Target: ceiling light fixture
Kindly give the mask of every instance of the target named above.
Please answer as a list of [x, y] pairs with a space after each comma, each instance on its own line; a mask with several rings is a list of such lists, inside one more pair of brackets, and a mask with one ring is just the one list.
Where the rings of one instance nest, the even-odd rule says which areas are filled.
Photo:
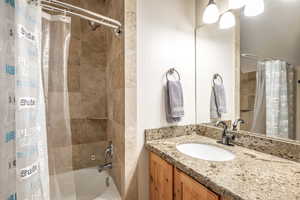
[[205, 9], [203, 16], [203, 22], [207, 24], [212, 24], [217, 22], [219, 18], [219, 10], [215, 2], [213, 1], [215, 0], [209, 0], [208, 6]]
[[230, 11], [228, 11], [224, 13], [221, 17], [219, 24], [219, 28], [222, 29], [227, 29], [235, 26], [236, 22], [234, 14]]

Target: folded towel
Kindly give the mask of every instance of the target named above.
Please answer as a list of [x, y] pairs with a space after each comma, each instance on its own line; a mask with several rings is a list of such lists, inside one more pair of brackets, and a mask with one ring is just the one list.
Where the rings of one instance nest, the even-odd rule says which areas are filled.
[[183, 93], [182, 86], [180, 81], [167, 81], [166, 90], [166, 118], [169, 123], [177, 122], [181, 120], [181, 119], [184, 115], [184, 106]]
[[210, 118], [213, 119], [221, 118], [223, 114], [227, 112], [226, 98], [225, 89], [223, 84], [214, 84], [212, 88], [210, 104]]

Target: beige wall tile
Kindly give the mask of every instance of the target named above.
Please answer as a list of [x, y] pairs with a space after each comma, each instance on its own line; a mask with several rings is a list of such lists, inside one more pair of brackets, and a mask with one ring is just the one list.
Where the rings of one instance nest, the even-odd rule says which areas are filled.
[[[68, 64], [71, 65], [80, 65], [81, 48], [81, 40], [82, 39], [78, 38], [71, 37], [69, 51], [69, 55]], [[71, 36], [73, 33], [74, 32], [71, 32]]]
[[71, 92], [79, 92], [80, 90], [80, 65], [73, 65], [69, 64], [68, 71], [68, 91]]
[[94, 93], [83, 93], [81, 99], [81, 103], [82, 117], [87, 118], [105, 118], [107, 117], [106, 106], [106, 102], [107, 100], [105, 96], [103, 97], [99, 97], [99, 95]]
[[104, 120], [93, 119], [95, 120], [76, 119], [71, 120], [72, 132], [72, 144], [74, 145], [79, 144], [96, 143], [94, 142], [106, 141], [107, 137], [107, 132], [106, 134], [107, 128], [107, 122], [104, 118]]
[[82, 118], [81, 105], [81, 96], [80, 92], [69, 92], [69, 101], [70, 113], [71, 119], [82, 119], [83, 117]]
[[[104, 152], [103, 150], [107, 147], [108, 143], [105, 141], [100, 142], [74, 145], [72, 146], [73, 158], [73, 166], [74, 170], [79, 169], [92, 167], [97, 166], [104, 163]], [[90, 156], [95, 155], [95, 160], [92, 160]]]
[[49, 167], [50, 175], [63, 173], [74, 170], [73, 169], [72, 154], [72, 147], [70, 144], [69, 146], [61, 147], [50, 148], [49, 151]]

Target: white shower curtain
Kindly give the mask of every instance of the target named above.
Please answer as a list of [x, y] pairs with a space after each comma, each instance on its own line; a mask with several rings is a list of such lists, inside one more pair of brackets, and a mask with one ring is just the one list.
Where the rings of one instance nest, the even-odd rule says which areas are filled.
[[253, 117], [253, 121], [252, 125], [251, 132], [256, 133], [265, 133], [266, 131], [266, 83], [265, 79], [266, 79], [265, 63], [260, 61], [257, 64], [256, 81], [257, 79], [256, 88], [256, 93], [254, 109]]
[[293, 112], [294, 100], [294, 95], [293, 88], [294, 78], [293, 67], [288, 65], [286, 62], [278, 60], [271, 61], [266, 61], [265, 65], [266, 73], [266, 132], [267, 136], [277, 137], [284, 138], [293, 138], [294, 130], [294, 116]]
[[[46, 97], [47, 123], [49, 157], [50, 184], [51, 192], [51, 200], [74, 199], [76, 198], [74, 177], [72, 171], [72, 141], [70, 121], [68, 89], [68, 80], [67, 76], [68, 72], [68, 64], [69, 48], [71, 32], [71, 18], [66, 16], [54, 15], [43, 13], [42, 26], [42, 53], [44, 85]], [[63, 174], [63, 179], [59, 177]]]
[[49, 179], [48, 164], [47, 139], [45, 117], [45, 109], [41, 70], [41, 9], [38, 1], [12, 0], [0, 1], [0, 15], [1, 19], [0, 28], [0, 71], [0, 85], [1, 91], [0, 100], [1, 104], [0, 109], [0, 132], [1, 136], [0, 151], [0, 199], [9, 200], [24, 199], [37, 200], [49, 200]]
[[295, 79], [294, 70], [293, 66], [288, 64], [284, 61], [276, 60], [266, 61], [265, 62], [259, 61], [257, 65], [257, 73], [256, 78], [257, 78], [255, 103], [253, 121], [251, 131], [257, 133], [265, 133], [267, 136], [274, 137], [293, 139], [295, 138], [295, 126], [294, 122], [295, 118], [294, 109], [294, 83]]

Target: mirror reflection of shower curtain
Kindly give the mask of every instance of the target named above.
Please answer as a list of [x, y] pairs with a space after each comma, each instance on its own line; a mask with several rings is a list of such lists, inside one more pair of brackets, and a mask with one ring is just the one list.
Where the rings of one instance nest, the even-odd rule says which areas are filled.
[[266, 108], [267, 112], [266, 117], [266, 122], [267, 128], [266, 132], [267, 136], [271, 136], [283, 138], [293, 138], [294, 128], [294, 109], [293, 111], [294, 103], [294, 76], [293, 67], [288, 65], [285, 61], [275, 60], [271, 61], [266, 61], [265, 66], [266, 64]]
[[42, 26], [42, 50], [43, 76], [46, 100], [47, 118], [48, 143], [49, 153], [49, 166], [50, 176], [51, 200], [72, 199], [76, 199], [75, 194], [75, 190], [74, 179], [72, 171], [72, 146], [70, 122], [67, 74], [71, 26], [71, 18], [57, 15], [50, 15], [46, 13], [43, 13]]
[[44, 97], [42, 82], [40, 45], [41, 37], [41, 9], [35, 1], [13, 0], [15, 1], [0, 1], [0, 15], [1, 19], [0, 28], [0, 86], [1, 90], [0, 101], [0, 139], [0, 199], [21, 199], [19, 200], [32, 199], [49, 200], [49, 182], [47, 140]]
[[295, 79], [294, 74], [294, 70], [293, 66], [289, 65], [284, 61], [276, 60], [271, 60], [273, 61], [258, 62], [257, 73], [257, 82], [256, 95], [254, 115], [254, 119], [251, 131], [258, 133], [266, 133], [267, 136], [273, 137], [277, 137], [289, 139], [294, 139], [295, 124], [294, 123], [295, 118], [294, 109], [294, 81]]
[[256, 94], [255, 101], [253, 118], [253, 122], [251, 130], [251, 132], [258, 133], [266, 133], [266, 88], [265, 63], [259, 61], [257, 64], [256, 83]]

